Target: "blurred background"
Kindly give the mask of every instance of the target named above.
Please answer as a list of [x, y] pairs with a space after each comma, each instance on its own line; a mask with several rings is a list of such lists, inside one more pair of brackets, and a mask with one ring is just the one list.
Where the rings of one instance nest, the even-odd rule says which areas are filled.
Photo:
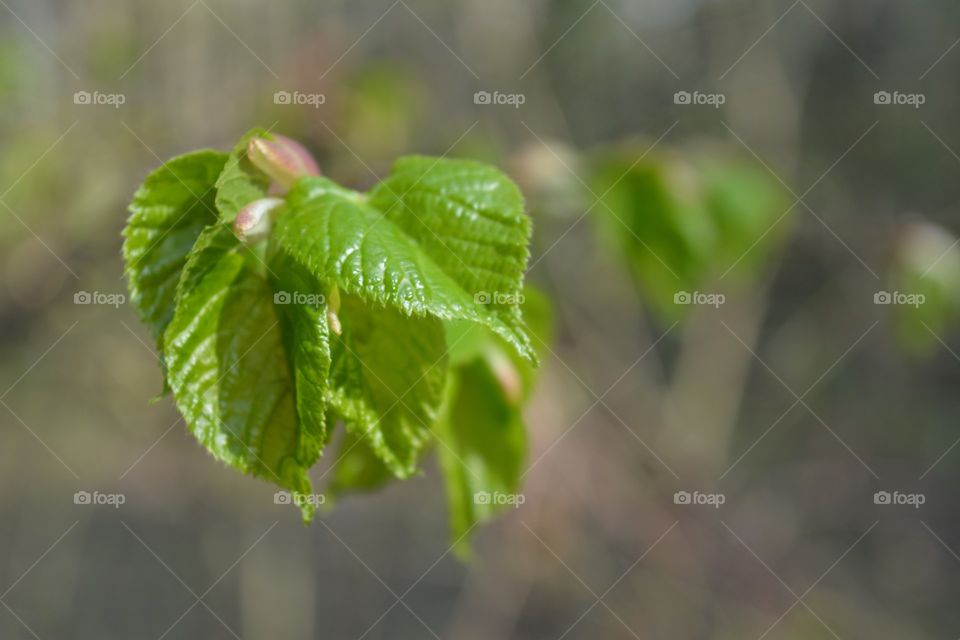
[[[0, 0], [0, 638], [717, 638], [956, 638], [960, 633], [960, 523], [957, 519], [960, 387], [959, 123], [960, 7], [954, 1], [753, 0], [391, 0], [267, 3], [218, 0], [147, 2]], [[550, 295], [557, 327], [527, 419], [531, 438], [522, 505], [481, 529], [469, 564], [451, 555], [442, 484], [432, 457], [420, 477], [371, 495], [348, 497], [305, 528], [295, 508], [273, 504], [273, 487], [214, 463], [190, 436], [168, 398], [151, 404], [162, 385], [151, 338], [127, 304], [120, 248], [127, 201], [146, 173], [172, 155], [207, 146], [226, 150], [253, 125], [303, 140], [329, 176], [358, 189], [373, 185], [398, 155], [414, 152], [483, 159], [506, 169], [524, 189], [535, 228], [528, 281]], [[123, 505], [74, 504], [78, 490], [123, 495]], [[327, 458], [313, 477], [323, 487]]]

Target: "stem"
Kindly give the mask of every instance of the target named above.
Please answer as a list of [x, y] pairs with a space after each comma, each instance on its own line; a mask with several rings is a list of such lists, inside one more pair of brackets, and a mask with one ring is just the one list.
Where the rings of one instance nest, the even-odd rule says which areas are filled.
[[672, 459], [686, 459], [702, 474], [713, 474], [713, 481], [729, 457], [730, 446], [754, 357], [753, 352], [765, 313], [767, 284], [761, 290], [732, 297], [719, 309], [706, 308], [694, 310], [684, 334], [682, 351], [679, 357], [674, 377], [664, 396], [659, 442]]

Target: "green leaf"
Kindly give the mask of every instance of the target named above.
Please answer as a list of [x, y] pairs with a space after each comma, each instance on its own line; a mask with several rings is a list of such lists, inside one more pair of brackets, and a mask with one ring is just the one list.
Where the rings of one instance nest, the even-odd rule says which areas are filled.
[[[310, 369], [308, 377], [325, 378], [323, 358], [311, 362], [286, 353], [284, 331], [292, 322], [273, 303], [274, 292], [266, 280], [248, 266], [248, 253], [224, 226], [214, 226], [203, 233], [185, 268], [174, 315], [165, 335], [165, 356], [169, 381], [177, 405], [195, 436], [215, 457], [248, 474], [262, 477], [302, 495], [312, 492], [307, 470], [317, 461], [325, 434], [310, 419], [298, 420], [297, 385], [303, 378], [294, 374], [292, 361], [298, 370]], [[307, 350], [323, 352], [323, 329], [317, 327], [294, 334], [293, 341], [315, 341]], [[315, 507], [310, 501], [300, 502], [306, 520], [312, 517]]]
[[524, 202], [518, 188], [500, 171], [486, 164], [465, 160], [411, 156], [398, 160], [387, 178], [370, 192], [370, 203], [415, 240], [431, 259], [467, 291], [472, 294], [480, 292], [520, 293], [529, 255], [528, 244], [531, 232], [531, 220], [524, 212]]
[[476, 524], [492, 517], [517, 496], [527, 447], [525, 429], [520, 409], [507, 399], [489, 362], [478, 358], [473, 363], [458, 368], [450, 380], [444, 415], [437, 423], [438, 451], [446, 483], [451, 532], [459, 554], [469, 555], [470, 533]]
[[220, 214], [220, 219], [225, 222], [232, 222], [239, 210], [254, 200], [265, 197], [271, 180], [247, 159], [247, 146], [250, 138], [270, 138], [270, 133], [257, 127], [247, 132], [234, 147], [227, 160], [217, 183], [216, 207]]
[[270, 261], [270, 280], [273, 287], [273, 299], [282, 329], [283, 340], [295, 387], [297, 413], [303, 438], [309, 439], [309, 451], [316, 451], [315, 460], [329, 438], [326, 397], [331, 365], [330, 333], [326, 316], [328, 288], [288, 257], [278, 252]]
[[197, 238], [187, 257], [179, 275], [179, 281], [176, 288], [175, 302], [179, 303], [182, 297], [190, 294], [212, 269], [216, 267], [220, 259], [227, 254], [237, 252], [241, 246], [238, 240], [229, 227], [219, 224], [212, 224], [204, 229]]
[[591, 189], [602, 197], [596, 209], [606, 241], [620, 250], [646, 300], [662, 319], [669, 321], [682, 318], [691, 308], [675, 302], [675, 295], [719, 286], [718, 281], [728, 273], [737, 277], [726, 281], [727, 286], [748, 285], [764, 272], [763, 268], [785, 235], [789, 208], [784, 189], [765, 168], [737, 154], [703, 150], [681, 156], [666, 152], [641, 155], [642, 150], [617, 149], [600, 155], [593, 163]]
[[[206, 150], [174, 159], [150, 175], [134, 198], [124, 246], [133, 303], [158, 339], [170, 391], [191, 432], [214, 457], [245, 473], [264, 478], [292, 491], [307, 520], [314, 516], [316, 501], [299, 499], [312, 491], [308, 471], [318, 459], [339, 419], [346, 425], [330, 492], [378, 488], [395, 476], [404, 478], [416, 473], [422, 454], [441, 432], [456, 533], [462, 534], [497, 508], [473, 501], [472, 492], [516, 492], [526, 444], [520, 409], [533, 384], [536, 355], [529, 337], [543, 338], [537, 313], [521, 316], [531, 225], [517, 187], [497, 169], [469, 161], [415, 157], [398, 160], [388, 178], [365, 196], [318, 176], [299, 179], [276, 212], [268, 238], [240, 242], [229, 226], [241, 208], [266, 195], [272, 181], [246, 157], [249, 139], [271, 135], [257, 128], [246, 134], [229, 155]], [[451, 372], [449, 349], [457, 366]], [[468, 465], [457, 469], [452, 458]]]
[[149, 327], [159, 343], [172, 316], [177, 285], [189, 251], [205, 226], [216, 221], [215, 199], [215, 184], [227, 158], [226, 154], [213, 151], [198, 151], [173, 158], [150, 174], [135, 194], [129, 208], [131, 214], [124, 232], [123, 252], [131, 299], [141, 318]]
[[[492, 518], [498, 511], [510, 506], [510, 499], [518, 496], [523, 465], [526, 457], [526, 433], [522, 412], [523, 404], [532, 393], [538, 372], [527, 361], [517, 356], [501, 339], [484, 329], [462, 323], [447, 323], [446, 328], [452, 363], [457, 365], [451, 372], [441, 416], [437, 423], [438, 452], [446, 486], [452, 539], [457, 542], [456, 551], [465, 558], [470, 552], [470, 532], [476, 524]], [[536, 337], [536, 344], [545, 345], [552, 341], [552, 311], [545, 295], [528, 285], [524, 291], [523, 313], [529, 332]], [[496, 496], [502, 497], [506, 502], [496, 503]]]
[[344, 296], [339, 315], [343, 333], [332, 341], [332, 360], [328, 401], [333, 410], [344, 419], [348, 433], [364, 441], [397, 477], [406, 478], [415, 472], [419, 456], [431, 436], [430, 429], [441, 403], [447, 368], [443, 327], [437, 319], [409, 317], [389, 308], [373, 309], [355, 297]]
[[327, 488], [327, 494], [335, 498], [352, 491], [373, 491], [382, 487], [395, 477], [394, 475], [369, 445], [365, 439], [350, 432], [345, 432], [334, 462], [331, 481]]
[[612, 158], [606, 158], [601, 162], [591, 186], [594, 192], [603, 196], [596, 209], [606, 240], [620, 250], [646, 299], [662, 317], [672, 321], [688, 309], [674, 304], [674, 295], [679, 291], [695, 291], [700, 283], [715, 239], [716, 230], [701, 197], [699, 180], [689, 167], [671, 157], [650, 157], [638, 163], [617, 154]]
[[790, 204], [782, 187], [763, 166], [738, 160], [727, 155], [720, 156], [713, 154], [695, 158], [695, 164], [703, 177], [705, 199], [717, 230], [717, 249], [713, 260], [723, 271], [731, 267], [731, 275], [737, 274], [743, 277], [752, 277], [768, 262], [770, 255], [781, 243], [789, 228], [789, 221], [779, 219], [788, 215]]
[[[423, 251], [448, 275], [473, 297], [488, 300], [484, 304], [522, 339], [526, 336], [521, 329], [516, 300], [523, 287], [523, 279], [529, 257], [528, 246], [532, 230], [531, 219], [525, 214], [522, 194], [513, 182], [495, 167], [470, 160], [416, 156], [398, 159], [389, 176], [370, 192], [370, 203], [417, 242]], [[529, 343], [523, 342], [514, 345], [522, 352], [529, 349]], [[513, 343], [513, 338], [504, 333], [504, 338]]]
[[[524, 393], [531, 391], [536, 380], [537, 368], [524, 358], [518, 357], [515, 350], [510, 348], [508, 344], [487, 329], [477, 324], [464, 321], [449, 321], [444, 323], [451, 367], [467, 364], [478, 358], [486, 357], [493, 349], [509, 359], [524, 381]], [[523, 290], [521, 308], [526, 332], [533, 338], [532, 343], [538, 347], [538, 357], [543, 358], [547, 346], [553, 342], [553, 311], [546, 295], [531, 285], [526, 285]]]
[[520, 323], [519, 308], [515, 305], [500, 307], [483, 304], [438, 266], [416, 241], [379, 211], [365, 202], [363, 196], [338, 186], [326, 178], [303, 178], [289, 192], [287, 209], [278, 216], [273, 233], [276, 243], [321, 279], [332, 279], [343, 291], [360, 297], [370, 304], [392, 306], [411, 316], [431, 315], [443, 320], [461, 319], [483, 324], [502, 337], [522, 354], [534, 361], [536, 356]]
[[469, 362], [481, 356], [485, 348], [489, 345], [491, 338], [491, 332], [482, 326], [468, 321], [452, 320], [444, 323], [449, 358], [451, 366], [458, 366]]

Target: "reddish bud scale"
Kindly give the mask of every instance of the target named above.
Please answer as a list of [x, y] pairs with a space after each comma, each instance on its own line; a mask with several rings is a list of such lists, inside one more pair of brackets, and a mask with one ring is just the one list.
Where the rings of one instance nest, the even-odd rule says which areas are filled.
[[264, 198], [253, 201], [242, 208], [237, 214], [233, 222], [233, 231], [240, 240], [248, 244], [255, 242], [267, 236], [272, 225], [271, 212], [285, 202], [280, 198]]
[[332, 332], [338, 336], [342, 334], [342, 326], [338, 316], [341, 304], [339, 289], [335, 284], [331, 290], [328, 299], [327, 317], [329, 326]]
[[248, 158], [258, 168], [269, 176], [273, 182], [285, 192], [299, 178], [305, 176], [315, 176], [321, 173], [315, 160], [307, 150], [297, 142], [284, 136], [274, 135], [271, 139], [261, 138], [254, 138], [249, 141], [247, 149]]
[[518, 370], [509, 357], [498, 349], [490, 349], [486, 355], [487, 361], [508, 403], [513, 406], [518, 407], [522, 404], [523, 396], [523, 381]]

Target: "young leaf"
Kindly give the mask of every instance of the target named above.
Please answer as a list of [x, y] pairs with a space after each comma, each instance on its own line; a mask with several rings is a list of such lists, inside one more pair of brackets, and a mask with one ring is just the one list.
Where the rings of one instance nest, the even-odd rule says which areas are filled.
[[331, 408], [344, 419], [348, 433], [363, 440], [396, 476], [404, 478], [414, 474], [420, 453], [431, 436], [430, 428], [435, 420], [442, 396], [447, 367], [443, 326], [437, 319], [409, 317], [389, 308], [374, 310], [353, 296], [344, 296], [340, 313], [343, 333], [332, 341], [329, 401]]
[[717, 228], [717, 247], [713, 262], [725, 270], [735, 264], [730, 273], [743, 278], [753, 278], [769, 261], [771, 255], [782, 242], [790, 226], [790, 220], [780, 220], [790, 213], [789, 202], [782, 187], [764, 167], [723, 155], [702, 153], [694, 159], [694, 166], [701, 172], [706, 203]]
[[763, 167], [736, 154], [705, 150], [681, 156], [666, 152], [659, 152], [639, 160], [624, 148], [601, 153], [592, 164], [591, 190], [603, 196], [597, 210], [607, 242], [619, 249], [646, 301], [662, 320], [678, 319], [689, 313], [690, 307], [677, 301], [678, 294], [718, 285], [717, 278], [730, 273], [729, 286], [744, 286], [758, 277], [784, 235], [790, 210], [784, 190]]
[[529, 253], [527, 246], [531, 231], [531, 221], [524, 211], [523, 198], [516, 186], [499, 170], [481, 163], [465, 160], [411, 156], [398, 160], [387, 178], [370, 192], [370, 203], [416, 241], [432, 260], [468, 292], [499, 292], [503, 296], [520, 293]]
[[516, 306], [495, 307], [484, 304], [441, 269], [416, 241], [382, 213], [365, 202], [363, 196], [338, 186], [326, 178], [302, 178], [290, 192], [286, 211], [279, 215], [273, 233], [276, 244], [321, 279], [332, 279], [344, 292], [358, 296], [369, 304], [393, 306], [408, 315], [431, 315], [443, 320], [462, 319], [483, 324], [501, 336], [521, 353], [532, 360], [536, 357], [518, 320], [519, 311]]
[[238, 211], [252, 201], [265, 197], [270, 184], [270, 178], [262, 171], [253, 165], [247, 154], [248, 142], [254, 138], [270, 138], [269, 133], [262, 129], [256, 128], [247, 132], [235, 146], [229, 156], [217, 181], [216, 207], [220, 214], [220, 219], [225, 222], [232, 222]]
[[696, 291], [700, 285], [716, 240], [716, 229], [703, 200], [699, 176], [684, 163], [665, 153], [663, 157], [649, 157], [638, 163], [618, 152], [600, 162], [595, 174], [592, 190], [602, 195], [601, 202], [596, 208], [602, 234], [609, 243], [619, 249], [637, 283], [644, 291], [645, 299], [662, 318], [673, 321], [689, 309], [674, 304], [674, 296], [679, 291]]
[[[178, 407], [196, 437], [215, 457], [244, 472], [270, 480], [297, 493], [311, 493], [307, 471], [319, 456], [323, 434], [311, 420], [298, 420], [296, 379], [281, 336], [285, 325], [273, 302], [273, 289], [247, 263], [246, 250], [224, 225], [206, 229], [187, 263], [177, 295], [176, 312], [165, 333], [165, 355], [169, 381]], [[325, 377], [322, 361], [310, 363], [299, 360], [298, 369], [308, 365], [319, 369], [313, 374]], [[312, 517], [314, 506], [308, 502], [301, 503], [305, 519]], [[313, 337], [312, 349], [323, 351], [322, 337]]]
[[523, 277], [529, 257], [528, 245], [531, 233], [531, 220], [525, 213], [522, 194], [513, 182], [496, 168], [477, 162], [459, 159], [411, 156], [398, 159], [389, 176], [370, 192], [370, 203], [411, 237], [434, 262], [476, 300], [480, 300], [513, 332], [500, 334], [521, 351], [529, 350], [517, 311], [517, 300], [523, 288]]
[[469, 549], [469, 533], [476, 523], [490, 518], [502, 505], [495, 502], [497, 496], [511, 496], [517, 493], [526, 451], [526, 435], [520, 408], [506, 398], [488, 362], [479, 358], [470, 364], [458, 368], [450, 380], [444, 414], [437, 424], [439, 445], [437, 449], [446, 482], [452, 538], [458, 541], [458, 550], [465, 555]]
[[123, 234], [125, 238], [123, 249], [131, 301], [159, 343], [173, 313], [176, 288], [189, 251], [205, 226], [216, 221], [215, 194], [214, 186], [226, 160], [226, 154], [213, 151], [199, 151], [173, 158], [148, 176], [134, 196], [129, 208], [131, 214]]
[[[463, 557], [470, 553], [470, 533], [476, 524], [489, 519], [517, 499], [526, 452], [526, 433], [522, 413], [523, 402], [531, 395], [535, 381], [534, 368], [526, 361], [514, 355], [501, 340], [487, 331], [459, 323], [446, 323], [452, 367], [441, 415], [436, 428], [439, 445], [437, 449], [445, 481], [452, 537], [457, 543], [456, 550]], [[525, 288], [523, 309], [529, 330], [536, 338], [538, 344], [551, 342], [552, 326], [551, 312], [545, 295], [530, 287]]]
[[331, 482], [327, 488], [327, 494], [335, 498], [349, 492], [358, 491], [373, 491], [382, 487], [395, 477], [394, 475], [368, 444], [365, 438], [360, 437], [350, 432], [345, 432], [335, 459]]
[[[329, 379], [331, 363], [330, 333], [326, 317], [328, 289], [284, 254], [277, 253], [270, 261], [270, 280], [273, 287], [273, 298], [281, 326], [284, 345], [294, 381], [297, 415], [300, 422], [301, 437], [308, 440], [308, 451], [316, 450], [315, 460], [329, 438], [326, 395]], [[297, 300], [292, 300], [293, 293], [298, 296]]]
[[[466, 500], [470, 491], [516, 491], [525, 444], [519, 406], [530, 390], [535, 356], [520, 309], [530, 227], [518, 189], [497, 169], [466, 161], [412, 157], [398, 161], [389, 179], [365, 196], [320, 177], [317, 163], [298, 142], [257, 129], [247, 133], [229, 155], [205, 151], [176, 158], [150, 175], [133, 200], [124, 248], [133, 302], [159, 341], [170, 390], [192, 433], [215, 457], [246, 473], [265, 478], [300, 495], [311, 492], [308, 470], [316, 462], [338, 419], [346, 423], [340, 461], [329, 490], [370, 489], [414, 473], [425, 449], [442, 430], [447, 453], [469, 463], [469, 478], [446, 460], [456, 531], [462, 533], [493, 512]], [[296, 499], [306, 520], [314, 516], [315, 501]], [[448, 370], [450, 349], [458, 370]]]

